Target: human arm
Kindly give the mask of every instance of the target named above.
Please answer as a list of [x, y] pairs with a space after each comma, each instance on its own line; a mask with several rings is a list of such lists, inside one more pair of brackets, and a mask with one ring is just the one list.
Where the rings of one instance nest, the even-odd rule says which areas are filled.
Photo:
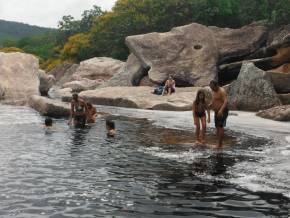
[[218, 113], [218, 116], [222, 116], [224, 112], [224, 111], [226, 108], [228, 104], [228, 96], [225, 90], [223, 89], [221, 89], [221, 97], [223, 101], [223, 105], [221, 107]]
[[68, 125], [71, 125], [73, 117], [74, 117], [74, 104], [75, 103], [71, 102], [70, 116], [69, 118]]
[[166, 82], [163, 89], [162, 96], [166, 95], [165, 94], [165, 93], [167, 86], [167, 80]]
[[207, 112], [208, 116], [207, 121], [209, 124], [211, 121], [210, 110], [211, 109], [207, 108]]

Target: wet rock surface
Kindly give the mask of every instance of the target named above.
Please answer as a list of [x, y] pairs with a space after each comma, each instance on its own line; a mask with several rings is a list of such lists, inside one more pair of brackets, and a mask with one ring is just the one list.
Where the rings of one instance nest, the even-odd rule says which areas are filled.
[[264, 118], [273, 120], [278, 121], [290, 121], [290, 104], [288, 105], [280, 106], [268, 109], [268, 110], [259, 111], [257, 114], [257, 116]]
[[42, 115], [56, 118], [69, 117], [70, 113], [70, 105], [66, 103], [56, 100], [50, 99], [48, 98], [35, 95], [34, 95], [30, 97], [28, 102], [29, 106], [37, 111]]

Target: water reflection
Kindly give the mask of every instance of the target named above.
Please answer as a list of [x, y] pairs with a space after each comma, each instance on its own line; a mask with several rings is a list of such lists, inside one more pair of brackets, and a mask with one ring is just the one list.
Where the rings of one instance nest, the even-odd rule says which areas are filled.
[[82, 147], [86, 146], [87, 136], [91, 128], [90, 126], [86, 126], [85, 128], [72, 128], [71, 131], [71, 156], [75, 156], [76, 154], [76, 153], [80, 152]]

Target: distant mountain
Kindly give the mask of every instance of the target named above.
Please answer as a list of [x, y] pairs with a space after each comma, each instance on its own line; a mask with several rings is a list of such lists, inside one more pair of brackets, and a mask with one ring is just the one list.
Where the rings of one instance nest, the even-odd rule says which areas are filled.
[[55, 29], [41, 27], [29, 25], [27, 24], [16, 22], [7, 21], [3, 20], [0, 20], [0, 46], [2, 41], [6, 39], [19, 39], [26, 36], [39, 35], [43, 34], [50, 31], [52, 31]]

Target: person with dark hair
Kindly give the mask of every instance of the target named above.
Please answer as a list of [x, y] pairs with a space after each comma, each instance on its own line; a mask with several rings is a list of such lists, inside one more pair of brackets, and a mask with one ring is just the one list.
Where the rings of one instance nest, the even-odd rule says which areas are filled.
[[222, 147], [223, 146], [224, 132], [224, 128], [226, 125], [226, 121], [229, 113], [228, 106], [228, 97], [226, 92], [224, 88], [220, 87], [217, 81], [214, 80], [210, 82], [210, 87], [212, 91], [212, 101], [210, 105], [210, 107], [215, 113], [215, 126], [217, 130], [218, 142], [218, 147]]
[[87, 106], [88, 109], [87, 114], [87, 123], [94, 123], [96, 122], [97, 112], [96, 108], [90, 103], [88, 101]]
[[[194, 123], [196, 127], [196, 143], [198, 144], [202, 143], [202, 145], [205, 141], [206, 125], [206, 112], [207, 110], [208, 118], [208, 123], [210, 123], [210, 111], [205, 98], [206, 98], [205, 93], [203, 90], [199, 90], [197, 93], [195, 101], [193, 103], [193, 113]], [[201, 129], [200, 127], [200, 123], [202, 127]]]
[[111, 120], [106, 120], [106, 124], [107, 134], [108, 137], [114, 137], [116, 133], [115, 127], [115, 123]]
[[46, 118], [44, 123], [44, 127], [47, 128], [52, 128], [53, 124], [53, 120], [50, 118]]
[[165, 94], [170, 95], [173, 93], [175, 93], [176, 85], [176, 83], [172, 76], [169, 76], [168, 80], [166, 81], [162, 95], [164, 96]]
[[78, 93], [77, 95], [76, 93], [72, 95], [71, 108], [71, 113], [69, 122], [69, 126], [73, 121], [74, 126], [78, 128], [82, 128], [85, 127], [86, 121], [86, 115], [88, 110], [87, 105], [83, 100], [79, 98]]

